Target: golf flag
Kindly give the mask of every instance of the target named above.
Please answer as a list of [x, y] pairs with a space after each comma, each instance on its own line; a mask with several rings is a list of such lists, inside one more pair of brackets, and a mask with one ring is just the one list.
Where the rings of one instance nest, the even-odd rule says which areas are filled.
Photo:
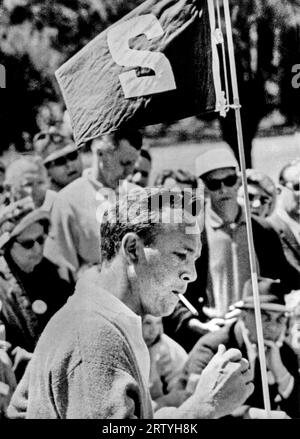
[[76, 143], [80, 145], [91, 139], [124, 127], [137, 128], [146, 125], [175, 120], [206, 112], [221, 111], [225, 109], [225, 99], [221, 87], [217, 46], [219, 34], [215, 28], [215, 16], [213, 0], [147, 0], [116, 23], [97, 36], [56, 71], [56, 76], [61, 89], [70, 115]]

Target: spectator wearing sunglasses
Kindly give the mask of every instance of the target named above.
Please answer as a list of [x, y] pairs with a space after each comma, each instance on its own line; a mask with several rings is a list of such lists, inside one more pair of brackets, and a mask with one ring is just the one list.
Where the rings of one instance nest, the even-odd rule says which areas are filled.
[[40, 132], [35, 136], [33, 141], [35, 150], [37, 152], [43, 157], [43, 162], [47, 170], [51, 185], [51, 189], [57, 192], [81, 176], [83, 169], [82, 161], [80, 152], [78, 151], [78, 147], [68, 138], [51, 128], [49, 131]]
[[51, 218], [52, 226], [51, 233], [45, 245], [45, 256], [54, 262], [59, 259], [72, 272], [75, 280], [89, 266], [100, 263], [99, 251], [100, 245], [100, 226], [103, 209], [110, 197], [114, 198], [117, 192], [127, 191], [132, 185], [126, 179], [133, 171], [135, 163], [142, 145], [142, 136], [140, 132], [133, 130], [122, 130], [94, 139], [91, 144], [92, 154], [92, 167], [85, 170], [81, 178], [77, 179], [57, 194], [53, 207]]
[[291, 264], [300, 272], [300, 158], [299, 158], [283, 166], [279, 175], [278, 198], [276, 209], [274, 213], [269, 219], [270, 224], [273, 226], [279, 235], [283, 246], [286, 257]]
[[72, 290], [72, 286], [60, 278], [57, 267], [49, 261], [43, 257], [43, 250], [46, 237], [48, 233], [50, 222], [48, 213], [40, 209], [35, 209], [31, 198], [27, 197], [2, 208], [0, 212], [0, 299], [2, 306], [0, 318], [6, 329], [6, 337], [11, 346], [9, 353], [13, 362], [13, 366], [17, 379], [21, 378], [25, 367], [45, 326], [54, 313], [65, 303]]
[[[270, 177], [264, 174], [259, 171], [252, 169], [247, 169], [246, 171], [248, 192], [250, 204], [250, 209], [252, 214], [258, 216], [262, 218], [266, 218], [271, 215], [275, 208], [277, 196], [277, 190], [275, 185]], [[239, 204], [244, 205], [244, 192], [242, 187], [240, 187], [238, 193], [238, 200]]]
[[[180, 302], [173, 314], [165, 324], [165, 329], [168, 334], [177, 341], [188, 351], [204, 332], [217, 330], [230, 320], [229, 307], [235, 302], [241, 299], [244, 284], [251, 276], [245, 217], [243, 208], [238, 204], [237, 195], [241, 183], [238, 173], [238, 163], [230, 149], [225, 146], [206, 150], [196, 158], [196, 174], [204, 183], [207, 197], [203, 238], [203, 244], [201, 256], [196, 263], [198, 275], [197, 280], [189, 285], [185, 296], [200, 314], [196, 319]], [[283, 293], [299, 288], [300, 284], [299, 273], [289, 264], [284, 255], [281, 243], [275, 231], [265, 220], [252, 216], [252, 225], [255, 250], [259, 274], [265, 277], [281, 280]]]

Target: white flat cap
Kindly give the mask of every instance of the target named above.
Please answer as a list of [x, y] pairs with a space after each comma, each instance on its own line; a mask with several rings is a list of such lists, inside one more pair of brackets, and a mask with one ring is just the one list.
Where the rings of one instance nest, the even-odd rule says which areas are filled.
[[239, 168], [239, 165], [232, 151], [229, 147], [224, 146], [220, 147], [212, 147], [204, 151], [199, 155], [197, 156], [195, 164], [195, 173], [197, 177], [200, 177], [207, 173], [218, 169], [225, 168]]

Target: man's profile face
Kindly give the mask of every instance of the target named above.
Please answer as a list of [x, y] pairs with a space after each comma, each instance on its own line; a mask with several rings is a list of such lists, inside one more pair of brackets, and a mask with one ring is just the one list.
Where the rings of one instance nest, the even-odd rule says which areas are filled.
[[284, 186], [281, 186], [281, 191], [280, 198], [282, 207], [293, 219], [298, 220], [300, 219], [300, 192], [299, 188], [300, 178], [300, 163], [294, 166], [287, 169], [284, 174], [285, 183]]
[[211, 200], [212, 205], [218, 205], [219, 208], [225, 207], [233, 202], [237, 202], [237, 194], [240, 183], [239, 179], [236, 172], [234, 168], [222, 168], [210, 172], [203, 178], [206, 188]]
[[103, 184], [107, 187], [114, 189], [118, 187], [120, 180], [125, 180], [133, 171], [135, 163], [140, 153], [125, 139], [121, 139], [117, 148], [112, 144], [109, 135], [100, 140], [99, 139], [98, 147], [95, 143], [94, 149], [98, 156], [98, 168], [101, 175]]
[[[195, 260], [199, 257], [201, 248], [200, 239], [200, 230], [198, 225], [194, 219], [189, 224], [189, 230], [193, 229], [194, 234], [186, 233], [186, 224], [161, 224], [161, 230], [156, 237], [152, 245], [144, 248], [144, 257], [138, 263], [136, 267], [136, 274], [137, 276], [135, 284], [136, 294], [139, 298], [139, 307], [141, 315], [150, 314], [156, 316], [161, 316], [168, 315], [172, 313], [179, 299], [178, 293], [185, 293], [188, 282], [196, 280]], [[162, 212], [165, 213], [168, 217], [168, 212]]]
[[151, 168], [151, 164], [150, 160], [145, 157], [141, 156], [139, 156], [134, 166], [134, 169], [132, 174], [129, 178], [131, 182], [138, 185], [142, 187], [147, 187], [149, 183], [149, 180]]

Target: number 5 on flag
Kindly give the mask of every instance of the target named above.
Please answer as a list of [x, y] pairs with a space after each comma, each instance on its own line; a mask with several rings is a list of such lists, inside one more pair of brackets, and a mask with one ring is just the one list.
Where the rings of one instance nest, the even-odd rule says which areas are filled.
[[[169, 61], [163, 53], [144, 50], [131, 49], [129, 46], [129, 40], [135, 37], [143, 34], [150, 40], [163, 35], [164, 31], [158, 19], [152, 14], [145, 14], [120, 23], [109, 29], [107, 35], [107, 41], [110, 52], [113, 59], [118, 65], [126, 67], [132, 67], [132, 70], [119, 74], [120, 81], [125, 97], [128, 98], [138, 97], [160, 93], [176, 89], [176, 85], [174, 75]], [[154, 71], [154, 75], [137, 77], [135, 69], [138, 67], [148, 68]]]

